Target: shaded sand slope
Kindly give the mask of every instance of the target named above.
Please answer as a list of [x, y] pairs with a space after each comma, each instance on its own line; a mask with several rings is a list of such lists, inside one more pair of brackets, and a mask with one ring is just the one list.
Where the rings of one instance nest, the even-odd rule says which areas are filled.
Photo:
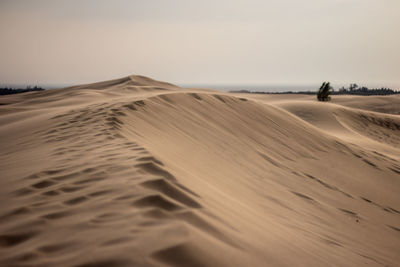
[[335, 96], [332, 102], [335, 103], [353, 108], [355, 108], [372, 111], [393, 114], [400, 115], [400, 95], [391, 95], [389, 96], [370, 96], [366, 97], [360, 96]]
[[316, 103], [312, 98], [240, 96], [185, 89], [139, 76], [131, 76], [118, 80], [0, 99], [0, 150], [0, 265], [11, 266], [314, 266], [357, 266], [365, 264], [372, 266], [395, 266], [400, 260], [400, 205], [399, 118], [394, 110], [389, 115], [338, 104]]
[[363, 110], [347, 108], [334, 104], [325, 103], [303, 102], [298, 102], [279, 103], [278, 106], [283, 108], [310, 123], [326, 133], [346, 140], [354, 144], [363, 144], [363, 146], [384, 151], [394, 156], [398, 155], [398, 150], [393, 148], [399, 148], [400, 142], [400, 136], [398, 132], [400, 129], [400, 117], [395, 115], [378, 113]]

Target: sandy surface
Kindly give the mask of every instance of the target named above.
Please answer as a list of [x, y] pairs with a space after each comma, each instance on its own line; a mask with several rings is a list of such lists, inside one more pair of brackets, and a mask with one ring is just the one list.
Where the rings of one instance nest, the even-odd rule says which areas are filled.
[[0, 97], [0, 266], [298, 266], [399, 266], [400, 257], [400, 96], [370, 97], [334, 96], [331, 103], [316, 102], [315, 96], [226, 94], [208, 90], [185, 89], [139, 76], [132, 76], [112, 81], [47, 91]]

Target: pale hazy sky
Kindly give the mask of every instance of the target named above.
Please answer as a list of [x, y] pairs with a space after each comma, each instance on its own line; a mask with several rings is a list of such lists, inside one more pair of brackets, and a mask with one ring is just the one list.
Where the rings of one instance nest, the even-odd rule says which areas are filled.
[[280, 83], [287, 84], [318, 83], [326, 79], [335, 84], [354, 82], [367, 85], [385, 85], [400, 88], [400, 0], [204, 0], [200, 1], [188, 0], [34, 0], [0, 0], [0, 83], [81, 83], [104, 80], [126, 76], [130, 74], [139, 74], [175, 83], [190, 83], [269, 84]]

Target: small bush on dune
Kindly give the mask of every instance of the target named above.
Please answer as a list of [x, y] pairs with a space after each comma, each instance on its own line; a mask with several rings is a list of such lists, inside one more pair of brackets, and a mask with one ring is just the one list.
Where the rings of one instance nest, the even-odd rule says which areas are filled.
[[330, 101], [331, 99], [330, 94], [331, 94], [333, 90], [331, 86], [330, 87], [330, 82], [323, 82], [323, 83], [319, 89], [317, 95], [317, 96], [318, 101]]

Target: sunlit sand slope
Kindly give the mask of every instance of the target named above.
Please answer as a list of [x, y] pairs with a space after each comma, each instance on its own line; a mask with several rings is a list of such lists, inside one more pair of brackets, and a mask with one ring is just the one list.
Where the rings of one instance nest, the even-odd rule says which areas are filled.
[[[400, 260], [400, 119], [396, 105], [386, 113], [357, 105], [348, 100], [331, 103], [318, 103], [312, 97], [235, 95], [202, 90], [186, 89], [140, 76], [131, 76], [112, 81], [0, 98], [0, 262], [1, 266], [294, 266], [396, 266]], [[398, 101], [394, 96], [384, 101]]]

